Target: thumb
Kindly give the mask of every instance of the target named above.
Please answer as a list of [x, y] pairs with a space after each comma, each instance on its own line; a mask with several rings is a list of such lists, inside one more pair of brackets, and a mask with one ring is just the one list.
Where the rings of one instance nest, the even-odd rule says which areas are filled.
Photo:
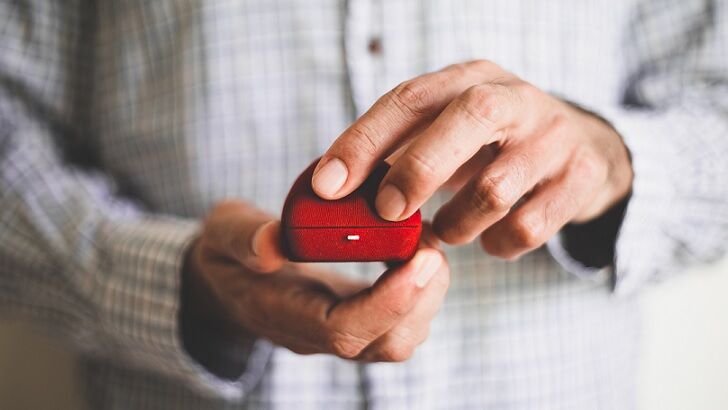
[[430, 280], [440, 269], [444, 262], [443, 257], [439, 251], [429, 248], [419, 249], [411, 260], [402, 265], [388, 270], [374, 283], [372, 287], [360, 292], [351, 298], [343, 301], [332, 309], [329, 314], [332, 321], [339, 324], [338, 328], [345, 333], [361, 339], [373, 339], [377, 338], [394, 326], [405, 315], [413, 308], [418, 300], [422, 297], [424, 289]]
[[280, 243], [281, 233], [281, 226], [280, 221], [274, 220], [269, 220], [256, 227], [249, 241], [250, 245], [246, 247], [247, 251], [242, 256], [239, 260], [247, 267], [257, 272], [266, 273], [274, 271], [281, 268], [286, 259], [282, 252]]
[[225, 256], [232, 258], [251, 270], [258, 272], [271, 272], [280, 269], [286, 260], [281, 249], [280, 240], [280, 222], [259, 210], [247, 204], [237, 201], [229, 201], [217, 206], [208, 222], [212, 242], [217, 243], [219, 248]]

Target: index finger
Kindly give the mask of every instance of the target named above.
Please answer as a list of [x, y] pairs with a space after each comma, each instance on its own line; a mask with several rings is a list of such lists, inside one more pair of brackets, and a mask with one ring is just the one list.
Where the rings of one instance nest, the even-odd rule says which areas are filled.
[[484, 75], [501, 70], [494, 64], [480, 61], [449, 66], [439, 71], [423, 75], [401, 84], [383, 96], [363, 115], [342, 133], [322, 157], [314, 172], [312, 186], [317, 195], [325, 199], [337, 199], [349, 194], [362, 183], [378, 163], [396, 150], [410, 130], [423, 121], [437, 114], [453, 99], [467, 88], [483, 80]]
[[419, 135], [393, 164], [382, 181], [375, 200], [375, 205], [379, 215], [386, 220], [401, 220], [410, 216], [464, 164], [484, 146], [505, 138], [507, 128], [527, 114], [522, 99], [517, 95], [510, 84], [482, 83], [471, 87], [452, 102], [423, 133]]

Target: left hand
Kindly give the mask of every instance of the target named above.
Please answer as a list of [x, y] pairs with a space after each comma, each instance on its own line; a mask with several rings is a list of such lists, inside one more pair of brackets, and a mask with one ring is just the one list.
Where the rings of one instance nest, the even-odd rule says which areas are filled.
[[280, 239], [281, 223], [247, 203], [228, 199], [214, 206], [205, 220], [201, 234], [187, 250], [183, 272], [182, 312], [181, 316], [184, 346], [193, 357], [211, 369], [218, 367], [209, 359], [210, 342], [218, 338], [236, 343], [256, 337], [264, 338], [300, 354], [324, 353], [366, 362], [406, 361], [428, 336], [431, 323], [443, 302], [450, 280], [449, 266], [430, 230], [424, 224], [418, 251], [410, 260], [389, 267], [373, 284], [363, 283], [312, 264], [293, 263], [285, 259]]
[[511, 259], [540, 246], [566, 224], [584, 222], [598, 217], [630, 192], [633, 175], [628, 152], [617, 132], [602, 119], [552, 96], [486, 60], [454, 65], [404, 82], [382, 97], [338, 138], [324, 155], [315, 170], [312, 183], [316, 193], [327, 200], [346, 196], [363, 182], [379, 161], [389, 158], [392, 166], [380, 185], [376, 200], [377, 212], [387, 220], [399, 220], [409, 217], [444, 184], [455, 186], [459, 192], [437, 212], [433, 222], [435, 233], [445, 242], [455, 244], [469, 242], [479, 235], [484, 249], [495, 256]]

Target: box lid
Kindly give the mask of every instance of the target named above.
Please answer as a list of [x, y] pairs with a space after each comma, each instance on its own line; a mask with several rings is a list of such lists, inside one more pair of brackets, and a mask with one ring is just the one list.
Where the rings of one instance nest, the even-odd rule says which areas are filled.
[[374, 206], [374, 201], [379, 185], [390, 166], [384, 162], [376, 168], [365, 182], [356, 190], [347, 196], [338, 200], [325, 200], [317, 196], [312, 189], [311, 182], [314, 170], [319, 160], [316, 160], [299, 176], [293, 185], [285, 201], [282, 216], [282, 223], [284, 227], [293, 228], [372, 227], [419, 227], [421, 223], [421, 215], [419, 209], [410, 217], [401, 221], [387, 221], [378, 216]]

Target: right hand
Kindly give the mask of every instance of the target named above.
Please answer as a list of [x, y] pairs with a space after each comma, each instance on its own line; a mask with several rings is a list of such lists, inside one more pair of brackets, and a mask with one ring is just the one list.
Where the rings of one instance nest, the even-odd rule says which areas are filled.
[[442, 303], [449, 284], [449, 267], [428, 230], [423, 230], [423, 239], [431, 241], [422, 245], [413, 258], [405, 263], [389, 269], [372, 285], [357, 282], [316, 266], [287, 262], [280, 248], [280, 223], [243, 202], [229, 201], [217, 205], [207, 217], [202, 233], [188, 252], [185, 273], [189, 285], [184, 302], [195, 316], [214, 323], [228, 335], [263, 337], [300, 354], [327, 353], [344, 358], [365, 361], [403, 361], [410, 357], [416, 347], [425, 340], [429, 332], [429, 325]]

